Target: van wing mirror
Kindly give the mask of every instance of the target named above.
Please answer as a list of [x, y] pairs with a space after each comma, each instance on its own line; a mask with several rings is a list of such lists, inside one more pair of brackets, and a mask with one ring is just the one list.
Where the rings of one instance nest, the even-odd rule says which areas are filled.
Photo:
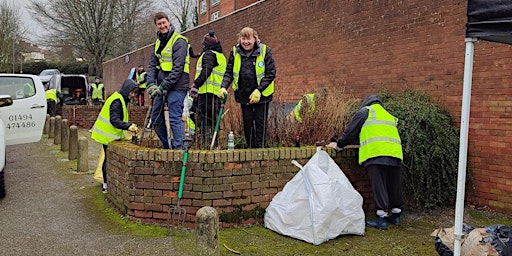
[[9, 95], [0, 95], [0, 107], [2, 107], [9, 106], [13, 104], [13, 100], [11, 96]]

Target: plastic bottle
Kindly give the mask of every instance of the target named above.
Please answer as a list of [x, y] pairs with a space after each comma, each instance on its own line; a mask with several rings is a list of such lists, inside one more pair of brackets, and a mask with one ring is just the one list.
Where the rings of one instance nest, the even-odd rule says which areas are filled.
[[233, 131], [230, 131], [228, 135], [228, 150], [233, 150], [234, 148], [234, 135]]

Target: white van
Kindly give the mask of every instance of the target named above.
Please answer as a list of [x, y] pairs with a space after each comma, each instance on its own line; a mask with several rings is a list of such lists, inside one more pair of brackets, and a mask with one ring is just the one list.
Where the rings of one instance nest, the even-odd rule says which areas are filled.
[[41, 139], [45, 121], [47, 107], [44, 87], [39, 77], [35, 75], [13, 74], [0, 74], [0, 198], [6, 197], [4, 172], [6, 160], [6, 146], [11, 145], [36, 142]]

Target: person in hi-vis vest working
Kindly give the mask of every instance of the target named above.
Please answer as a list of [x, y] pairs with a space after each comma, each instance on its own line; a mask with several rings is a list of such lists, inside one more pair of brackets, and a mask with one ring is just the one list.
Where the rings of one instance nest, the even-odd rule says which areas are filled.
[[[183, 149], [183, 143], [185, 136], [184, 125], [182, 121], [182, 117], [184, 105], [183, 103], [189, 89], [189, 67], [190, 63], [188, 39], [176, 32], [170, 23], [169, 18], [164, 12], [158, 12], [153, 17], [154, 23], [158, 31], [154, 49], [151, 55], [147, 74], [148, 94], [154, 100], [151, 117], [152, 124], [155, 131], [165, 149]], [[172, 132], [172, 139], [169, 139], [165, 123], [164, 110], [164, 103], [167, 103], [170, 125]]]
[[260, 42], [257, 32], [253, 29], [249, 27], [245, 27], [239, 32], [237, 45], [233, 46], [230, 53], [222, 83], [218, 95], [219, 98], [223, 99], [227, 93], [227, 90], [231, 84], [235, 95], [235, 101], [241, 105], [244, 135], [246, 142], [245, 148], [261, 148], [266, 147], [266, 135], [269, 105], [272, 100], [274, 91], [274, 81], [276, 74], [276, 68], [270, 47]]
[[400, 224], [401, 208], [403, 204], [403, 199], [401, 181], [401, 165], [403, 158], [403, 154], [401, 142], [397, 127], [398, 119], [389, 113], [383, 106], [382, 100], [376, 95], [370, 95], [363, 102], [361, 107], [348, 124], [337, 142], [331, 142], [326, 146], [335, 148], [337, 151], [359, 139], [359, 162], [367, 171], [371, 180], [376, 208], [377, 219], [365, 222], [367, 225], [378, 229], [387, 229], [389, 222], [396, 225]]
[[99, 77], [95, 77], [95, 82], [91, 84], [90, 93], [91, 98], [92, 102], [94, 105], [98, 105], [102, 102], [104, 101], [105, 94], [105, 90], [104, 85]]
[[[113, 141], [125, 139], [127, 130], [135, 134], [139, 132], [137, 125], [129, 121], [128, 109], [127, 106], [131, 99], [135, 99], [138, 93], [138, 85], [131, 79], [129, 79], [124, 82], [119, 91], [113, 93], [105, 102], [92, 129], [91, 138], [102, 145], [106, 156], [108, 144]], [[103, 179], [103, 183], [102, 192], [106, 193], [107, 189], [107, 158], [105, 157], [102, 165]]]
[[200, 148], [205, 148], [210, 145], [216, 122], [220, 110], [221, 102], [217, 95], [220, 89], [226, 67], [226, 59], [223, 53], [222, 47], [220, 42], [213, 31], [209, 31], [209, 33], [205, 35], [202, 43], [203, 47], [202, 53], [197, 61], [195, 79], [190, 91], [190, 96], [194, 98], [192, 110], [195, 109], [195, 120], [199, 129], [198, 137]]

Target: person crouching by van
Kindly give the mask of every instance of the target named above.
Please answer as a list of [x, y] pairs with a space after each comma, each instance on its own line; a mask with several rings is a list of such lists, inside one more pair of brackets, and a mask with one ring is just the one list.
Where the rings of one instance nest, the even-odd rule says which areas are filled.
[[57, 105], [60, 101], [60, 93], [56, 90], [58, 89], [48, 89], [47, 85], [45, 88], [46, 89], [45, 94], [46, 94], [47, 108], [47, 114], [51, 115], [49, 116], [51, 117], [55, 117], [56, 115], [57, 109]]
[[[123, 140], [126, 136], [126, 130], [136, 134], [140, 131], [137, 125], [129, 121], [127, 104], [138, 95], [139, 88], [135, 81], [129, 79], [124, 82], [119, 91], [113, 93], [105, 102], [92, 129], [92, 133], [91, 138], [102, 145], [106, 155], [108, 144], [115, 140]], [[107, 193], [107, 158], [105, 157], [102, 165], [103, 183], [102, 192]]]
[[93, 105], [98, 105], [102, 102], [104, 101], [105, 93], [104, 85], [99, 77], [96, 77], [95, 80], [96, 81], [92, 84], [91, 85], [90, 93]]

